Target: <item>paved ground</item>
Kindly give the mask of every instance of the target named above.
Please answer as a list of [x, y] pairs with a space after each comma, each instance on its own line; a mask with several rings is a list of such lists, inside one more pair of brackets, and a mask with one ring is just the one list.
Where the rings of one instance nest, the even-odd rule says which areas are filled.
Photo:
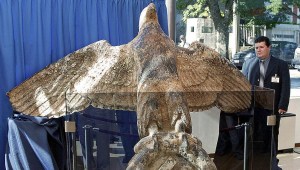
[[300, 71], [298, 71], [295, 69], [290, 69], [291, 85], [291, 97], [298, 97], [296, 98], [300, 97]]
[[295, 69], [290, 69], [291, 84], [292, 88], [300, 88], [300, 71], [298, 71]]
[[[299, 170], [300, 164], [300, 153], [283, 153], [278, 155], [279, 160], [279, 166], [284, 170]], [[291, 85], [291, 98], [300, 98], [300, 71], [298, 71], [295, 69], [290, 69]], [[296, 124], [300, 122], [297, 122], [300, 119], [297, 119]], [[297, 124], [296, 126], [296, 133], [297, 135]], [[295, 142], [297, 143], [297, 137], [296, 135], [296, 140]], [[296, 107], [298, 107], [297, 105]]]

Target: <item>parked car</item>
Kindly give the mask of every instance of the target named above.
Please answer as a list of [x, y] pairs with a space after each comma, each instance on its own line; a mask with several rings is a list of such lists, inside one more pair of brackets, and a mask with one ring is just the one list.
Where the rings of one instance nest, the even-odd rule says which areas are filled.
[[300, 70], [300, 46], [298, 46], [295, 51], [294, 54], [294, 59], [292, 61], [292, 66], [298, 70], [299, 72]]
[[285, 41], [271, 41], [271, 51], [270, 51], [273, 56], [283, 60], [287, 62], [290, 67], [293, 67], [292, 62], [292, 61], [294, 58], [295, 50], [297, 47], [297, 43]]
[[255, 51], [254, 49], [250, 49], [248, 50], [239, 52], [234, 55], [231, 61], [238, 69], [241, 69], [243, 65], [244, 61], [252, 57], [255, 57]]
[[[299, 49], [299, 51], [297, 51], [299, 54], [300, 55], [300, 46], [297, 48], [297, 43], [285, 41], [271, 41], [271, 52], [270, 50], [271, 55], [277, 58], [279, 58], [287, 62], [290, 67], [294, 67], [294, 61], [295, 49], [298, 49]], [[232, 59], [232, 63], [238, 68], [241, 69], [244, 62], [247, 59], [255, 56], [255, 49], [253, 48], [250, 49], [245, 51], [243, 51], [236, 53]], [[292, 62], [293, 60], [293, 64]]]

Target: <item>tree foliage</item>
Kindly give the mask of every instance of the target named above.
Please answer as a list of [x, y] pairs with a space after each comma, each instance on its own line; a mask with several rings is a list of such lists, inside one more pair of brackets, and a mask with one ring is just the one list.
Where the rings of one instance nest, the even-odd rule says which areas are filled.
[[233, 1], [235, 0], [177, 0], [177, 9], [182, 11], [183, 15], [183, 19], [185, 22], [187, 18], [207, 17], [209, 16], [213, 19], [215, 26], [217, 30], [222, 28], [222, 30], [226, 24], [227, 26], [229, 22], [230, 24], [232, 20], [232, 9]]
[[[238, 4], [238, 11], [243, 22], [248, 25], [266, 25], [267, 28], [271, 28], [281, 21], [287, 20], [286, 19], [286, 15], [282, 13], [277, 13], [273, 12], [269, 6], [271, 5], [270, 3], [262, 0], [240, 0]], [[279, 5], [280, 7], [280, 3], [277, 4], [271, 4], [275, 6], [274, 7], [278, 8]]]
[[300, 1], [298, 0], [264, 0], [266, 1], [260, 0], [241, 0], [239, 1], [238, 10], [242, 19], [249, 25], [266, 25], [267, 28], [271, 28], [275, 26], [277, 24], [286, 23], [288, 15], [293, 15], [299, 17], [296, 13], [293, 13], [291, 6], [293, 5], [297, 5], [299, 6]]
[[186, 23], [187, 18], [193, 18], [204, 17], [208, 17], [209, 15], [209, 11], [207, 7], [207, 4], [205, 0], [178, 0], [176, 4], [178, 10], [181, 10], [183, 14], [183, 19]]
[[[273, 28], [276, 24], [285, 23], [287, 19], [287, 15], [297, 16], [300, 20], [300, 15], [294, 14], [291, 5], [295, 5], [300, 7], [300, 0], [238, 0], [238, 11], [242, 19], [242, 21], [249, 25], [266, 25], [267, 28]], [[187, 18], [204, 17], [212, 16], [211, 10], [209, 10], [209, 5], [214, 4], [219, 4], [219, 8], [215, 6], [217, 8], [212, 8], [212, 9], [221, 11], [220, 15], [225, 16], [226, 11], [230, 13], [231, 8], [226, 7], [226, 4], [233, 4], [233, 0], [177, 0], [177, 9], [183, 11], [183, 19], [185, 22]], [[215, 13], [217, 11], [212, 11]]]
[[276, 14], [282, 13], [285, 14], [293, 16], [295, 16], [300, 19], [300, 15], [298, 15], [295, 13], [293, 11], [291, 7], [292, 5], [295, 6], [299, 7], [300, 9], [300, 0], [270, 0], [270, 6], [269, 4], [268, 9]]
[[176, 6], [177, 10], [181, 10], [182, 11], [186, 9], [188, 5], [193, 4], [198, 0], [177, 0], [176, 2]]
[[[206, 17], [210, 17], [213, 21], [216, 30], [219, 34], [221, 38], [220, 43], [226, 44], [222, 51], [225, 52], [225, 56], [228, 56], [229, 27], [233, 19], [233, 6], [234, 2], [238, 2], [237, 5], [237, 10], [242, 20], [243, 24], [254, 25], [263, 25], [268, 28], [272, 28], [277, 24], [286, 23], [288, 15], [292, 15], [296, 16], [291, 8], [291, 5], [296, 5], [300, 8], [300, 0], [177, 0], [177, 10], [182, 11], [183, 15], [183, 20], [185, 21], [189, 18]], [[300, 16], [296, 17], [300, 18]]]

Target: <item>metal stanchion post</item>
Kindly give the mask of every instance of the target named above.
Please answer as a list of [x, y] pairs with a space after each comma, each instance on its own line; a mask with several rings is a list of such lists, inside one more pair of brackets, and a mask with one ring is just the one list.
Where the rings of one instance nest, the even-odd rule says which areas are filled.
[[72, 145], [73, 159], [73, 163], [72, 161], [73, 165], [73, 169], [76, 170], [77, 170], [77, 150], [76, 146], [77, 148], [76, 143], [76, 135], [74, 131], [72, 134], [71, 132], [72, 140]]
[[[70, 170], [72, 169], [76, 170], [76, 156], [77, 158], [76, 151], [76, 139], [75, 135], [76, 129], [75, 121], [65, 121], [65, 131], [67, 139], [67, 166], [68, 168], [66, 169]], [[71, 154], [70, 137], [72, 141], [72, 150], [73, 156], [69, 155]], [[71, 163], [72, 159], [74, 161]], [[73, 168], [70, 167], [71, 164]]]
[[250, 126], [249, 122], [245, 122], [243, 125], [245, 130], [244, 131], [244, 159], [243, 170], [248, 170], [249, 168], [249, 153], [247, 152], [249, 152], [248, 148], [249, 150], [248, 145], [248, 138], [249, 126]]
[[92, 168], [91, 163], [92, 161], [88, 159], [90, 159], [88, 154], [92, 152], [91, 147], [88, 147], [88, 143], [89, 145], [91, 138], [90, 140], [90, 135], [92, 126], [88, 125], [86, 125], [83, 127], [85, 130], [85, 160], [86, 170], [91, 170]]

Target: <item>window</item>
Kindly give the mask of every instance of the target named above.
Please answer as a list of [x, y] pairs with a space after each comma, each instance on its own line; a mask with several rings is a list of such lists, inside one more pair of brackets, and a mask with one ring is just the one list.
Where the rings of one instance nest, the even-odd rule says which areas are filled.
[[191, 27], [191, 32], [194, 32], [194, 26]]
[[274, 37], [277, 38], [289, 38], [294, 39], [294, 35], [288, 35], [278, 34], [274, 34]]
[[202, 33], [212, 33], [213, 29], [214, 28], [210, 27], [202, 26]]

